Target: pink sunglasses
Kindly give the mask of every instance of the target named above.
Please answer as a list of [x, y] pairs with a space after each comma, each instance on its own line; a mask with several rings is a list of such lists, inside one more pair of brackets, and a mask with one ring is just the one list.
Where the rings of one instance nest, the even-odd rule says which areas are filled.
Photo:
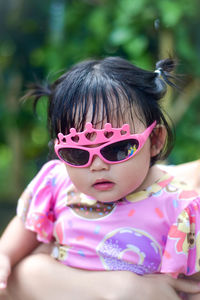
[[[76, 132], [76, 129], [72, 128], [70, 130], [70, 134], [66, 135], [59, 133], [55, 145], [55, 151], [59, 159], [63, 161], [69, 165], [75, 167], [87, 167], [91, 164], [93, 156], [97, 155], [105, 162], [109, 164], [114, 164], [123, 162], [129, 159], [138, 153], [144, 145], [149, 136], [156, 125], [156, 121], [154, 121], [143, 133], [139, 134], [130, 134], [130, 128], [128, 124], [124, 124], [121, 128], [112, 128], [110, 123], [105, 124], [104, 129], [94, 129], [91, 123], [87, 123], [84, 131], [80, 132]], [[91, 147], [91, 146], [100, 144], [102, 145]]]

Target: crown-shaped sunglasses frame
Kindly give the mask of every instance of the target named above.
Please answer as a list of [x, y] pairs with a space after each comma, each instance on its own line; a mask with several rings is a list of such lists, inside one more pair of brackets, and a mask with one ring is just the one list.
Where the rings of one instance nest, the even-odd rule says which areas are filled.
[[[93, 156], [96, 155], [100, 156], [105, 162], [111, 164], [115, 163], [119, 163], [128, 159], [138, 152], [142, 148], [146, 141], [149, 136], [156, 125], [156, 121], [154, 121], [145, 131], [139, 134], [130, 134], [130, 128], [129, 124], [125, 124], [120, 128], [113, 128], [109, 122], [105, 124], [104, 128], [100, 129], [94, 129], [92, 123], [86, 123], [85, 130], [81, 132], [77, 132], [75, 128], [71, 128], [69, 134], [65, 135], [61, 133], [58, 134], [58, 139], [56, 140], [54, 149], [58, 157], [66, 163], [72, 165], [64, 160], [59, 154], [60, 149], [67, 148], [81, 149], [86, 151], [90, 153], [90, 155], [88, 163], [80, 166], [74, 165], [72, 166], [79, 167], [84, 167], [88, 166], [91, 162]], [[114, 143], [126, 140], [131, 140], [129, 139], [133, 139], [138, 141], [138, 148], [131, 152], [132, 155], [130, 155], [125, 159], [118, 161], [110, 161], [104, 158], [101, 153], [100, 150], [105, 147]], [[94, 145], [98, 145], [95, 147], [89, 147]]]

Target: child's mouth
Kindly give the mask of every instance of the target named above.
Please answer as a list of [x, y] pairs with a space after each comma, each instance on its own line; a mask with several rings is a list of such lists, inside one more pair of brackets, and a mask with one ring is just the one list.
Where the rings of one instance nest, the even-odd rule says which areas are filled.
[[114, 185], [114, 183], [110, 181], [105, 180], [101, 179], [103, 180], [97, 180], [93, 185], [94, 189], [101, 191], [106, 191], [112, 189]]

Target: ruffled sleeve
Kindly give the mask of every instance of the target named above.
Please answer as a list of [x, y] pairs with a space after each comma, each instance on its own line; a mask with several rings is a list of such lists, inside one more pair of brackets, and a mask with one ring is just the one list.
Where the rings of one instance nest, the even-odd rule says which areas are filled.
[[56, 161], [50, 161], [44, 165], [36, 176], [30, 183], [22, 194], [18, 201], [17, 210], [17, 215], [22, 219], [24, 223], [26, 228], [32, 231], [36, 232], [38, 240], [42, 242], [48, 243], [52, 240], [53, 232], [53, 223], [54, 219], [53, 206], [54, 205], [53, 200], [54, 200], [53, 193], [53, 188], [55, 184], [55, 180], [54, 171], [56, 167], [57, 163]]
[[175, 223], [171, 227], [169, 231], [163, 257], [161, 268], [161, 273], [171, 273], [175, 278], [179, 274], [192, 275], [192, 274], [200, 272], [200, 198], [196, 198], [180, 213]]

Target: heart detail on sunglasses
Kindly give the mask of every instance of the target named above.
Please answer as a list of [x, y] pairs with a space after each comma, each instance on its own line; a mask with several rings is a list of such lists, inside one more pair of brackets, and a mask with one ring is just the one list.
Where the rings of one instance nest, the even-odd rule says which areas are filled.
[[[74, 142], [78, 143], [79, 141], [79, 136], [77, 135], [75, 136], [74, 136], [71, 138]], [[65, 141], [66, 141], [66, 140], [65, 139]]]
[[123, 130], [121, 130], [120, 133], [122, 136], [128, 133], [126, 132], [128, 131]]
[[88, 141], [92, 141], [96, 140], [97, 134], [94, 132], [90, 133], [86, 133], [85, 135], [86, 139], [90, 140]]
[[112, 137], [114, 133], [110, 131], [111, 132], [105, 131], [104, 134], [105, 137], [109, 139]]

